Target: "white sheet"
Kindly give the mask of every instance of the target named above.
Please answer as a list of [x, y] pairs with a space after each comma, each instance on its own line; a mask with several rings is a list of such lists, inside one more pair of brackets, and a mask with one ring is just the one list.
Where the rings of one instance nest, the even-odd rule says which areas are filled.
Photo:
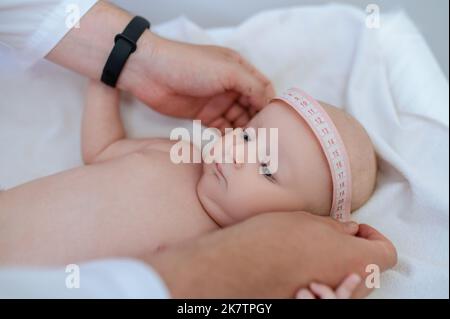
[[[165, 36], [190, 42], [222, 44], [236, 49], [267, 74], [274, 82], [278, 91], [293, 84], [300, 86], [317, 98], [336, 105], [341, 105], [363, 123], [373, 140], [380, 159], [380, 167], [377, 189], [372, 199], [354, 215], [356, 220], [373, 225], [394, 241], [399, 253], [399, 264], [382, 277], [381, 287], [370, 296], [385, 298], [448, 298], [449, 294], [449, 181], [448, 122], [449, 88], [448, 83], [419, 33], [404, 14], [398, 13], [383, 17], [380, 30], [365, 28], [363, 13], [347, 6], [330, 5], [269, 11], [255, 16], [238, 27], [212, 30], [204, 30], [183, 17], [153, 29]], [[25, 73], [17, 73], [9, 59], [2, 57], [0, 63], [0, 187], [7, 188], [34, 178], [80, 165], [79, 140], [80, 119], [86, 81], [77, 75], [44, 61]], [[167, 136], [173, 126], [191, 126], [190, 122], [161, 116], [126, 96], [124, 115], [128, 131], [135, 136]]]

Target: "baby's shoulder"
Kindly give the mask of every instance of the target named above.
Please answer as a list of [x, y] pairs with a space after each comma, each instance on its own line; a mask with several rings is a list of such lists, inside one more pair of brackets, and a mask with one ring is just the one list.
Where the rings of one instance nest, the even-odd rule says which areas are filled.
[[175, 144], [176, 141], [173, 141], [169, 139], [161, 138], [151, 138], [153, 139], [149, 139], [146, 145], [142, 150], [149, 151], [171, 152], [170, 151], [171, 147]]
[[173, 163], [177, 163], [181, 162], [186, 163], [197, 163], [201, 161], [201, 150], [196, 146], [189, 142], [181, 140], [173, 140], [161, 138], [155, 138], [150, 141], [147, 145], [144, 150], [148, 152], [156, 151], [161, 152], [168, 154]]

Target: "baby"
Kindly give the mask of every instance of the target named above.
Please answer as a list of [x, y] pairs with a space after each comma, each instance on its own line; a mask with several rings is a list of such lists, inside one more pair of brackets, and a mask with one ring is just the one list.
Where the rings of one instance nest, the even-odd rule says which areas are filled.
[[[138, 257], [238, 222], [264, 212], [287, 211], [305, 211], [342, 220], [348, 219], [350, 213], [363, 205], [373, 193], [376, 176], [376, 158], [370, 139], [361, 125], [346, 113], [324, 103], [320, 104], [298, 89], [291, 89], [282, 97], [273, 100], [248, 123], [247, 128], [278, 128], [279, 163], [277, 171], [270, 172], [265, 162], [243, 163], [236, 160], [226, 163], [175, 164], [170, 158], [171, 147], [178, 142], [165, 139], [126, 139], [120, 116], [118, 91], [92, 80], [89, 87], [82, 128], [82, 156], [86, 165], [32, 181], [0, 193], [0, 264], [67, 264], [91, 259], [118, 256]], [[237, 158], [239, 145], [246, 149], [257, 141], [242, 129], [232, 148], [224, 150], [224, 157], [229, 150]], [[189, 145], [191, 152], [200, 152], [196, 147]]]

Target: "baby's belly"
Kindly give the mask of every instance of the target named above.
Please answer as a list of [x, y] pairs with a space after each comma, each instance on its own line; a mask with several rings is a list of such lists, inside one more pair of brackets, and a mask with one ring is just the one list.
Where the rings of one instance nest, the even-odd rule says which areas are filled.
[[155, 151], [150, 154], [134, 154], [108, 162], [79, 168], [36, 180], [4, 192], [0, 193], [0, 264], [66, 264], [95, 258], [120, 256], [137, 257], [150, 254], [165, 246], [177, 243], [215, 229], [216, 225], [201, 208], [196, 195], [196, 186], [200, 173], [200, 168], [191, 164], [175, 165], [169, 162], [166, 154]]

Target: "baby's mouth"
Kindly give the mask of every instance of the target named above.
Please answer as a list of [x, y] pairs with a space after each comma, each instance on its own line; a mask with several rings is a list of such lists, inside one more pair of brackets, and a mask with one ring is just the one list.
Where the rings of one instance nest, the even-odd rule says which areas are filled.
[[228, 185], [227, 180], [223, 172], [223, 171], [222, 167], [220, 163], [214, 162], [214, 166], [216, 177], [217, 175], [219, 179], [223, 179], [226, 184], [226, 186]]

